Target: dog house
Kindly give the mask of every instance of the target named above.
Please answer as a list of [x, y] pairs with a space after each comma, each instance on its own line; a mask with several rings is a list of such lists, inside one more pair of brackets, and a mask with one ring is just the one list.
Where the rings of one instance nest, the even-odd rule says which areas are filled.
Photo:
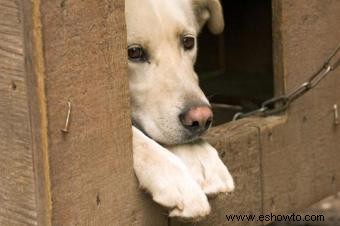
[[[224, 11], [226, 25], [226, 29], [222, 35], [216, 36], [212, 34], [206, 29], [200, 34], [198, 61], [196, 65], [196, 69], [199, 73], [200, 77], [201, 86], [213, 105], [215, 111], [214, 124], [221, 124], [231, 120], [234, 114], [240, 111], [250, 111], [260, 107], [261, 103], [274, 95], [273, 62], [272, 14], [271, 1], [264, 0], [256, 1], [247, 0], [242, 2], [234, 1], [221, 1]], [[219, 107], [222, 103], [223, 108]]]
[[[129, 111], [129, 98], [127, 74], [126, 38], [123, 0], [99, 1], [64, 0], [50, 1], [42, 0], [26, 1], [0, 0], [0, 225], [156, 225], [187, 225], [167, 218], [166, 211], [155, 204], [138, 187], [132, 166], [131, 126]], [[236, 191], [228, 196], [221, 195], [211, 201], [212, 213], [208, 218], [196, 225], [261, 225], [269, 222], [231, 222], [226, 220], [226, 214], [275, 214], [290, 213], [307, 207], [313, 203], [340, 190], [340, 125], [336, 123], [334, 105], [340, 105], [340, 71], [339, 67], [316, 87], [293, 103], [287, 111], [281, 114], [264, 118], [256, 117], [225, 123], [212, 128], [206, 138], [220, 151], [220, 155], [234, 176], [236, 184]], [[225, 1], [227, 31], [223, 36], [213, 38], [206, 34], [202, 36], [202, 43], [212, 42], [211, 49], [202, 49], [203, 53], [197, 67], [202, 73], [202, 85], [206, 92], [210, 92], [218, 103], [227, 103], [230, 99], [262, 101], [269, 97], [286, 93], [303, 83], [322, 65], [330, 53], [340, 43], [340, 2], [336, 0], [319, 1], [315, 0], [265, 0], [259, 1]], [[73, 111], [68, 115], [70, 102]], [[211, 63], [203, 64], [210, 57]]]

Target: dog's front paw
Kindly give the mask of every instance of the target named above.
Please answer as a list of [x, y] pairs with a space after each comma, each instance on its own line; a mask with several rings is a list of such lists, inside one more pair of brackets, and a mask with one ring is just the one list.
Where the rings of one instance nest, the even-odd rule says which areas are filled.
[[147, 190], [151, 195], [155, 202], [170, 209], [169, 213], [171, 217], [176, 217], [188, 220], [198, 220], [209, 214], [210, 208], [207, 197], [202, 189], [192, 177], [186, 166], [184, 164], [180, 159], [168, 150], [161, 146], [157, 143], [144, 135], [141, 131], [134, 127], [133, 128], [133, 134], [134, 156], [133, 154], [135, 172], [141, 187]]
[[224, 164], [219, 157], [216, 149], [206, 142], [202, 142], [202, 143], [198, 145], [198, 154], [200, 159], [200, 163], [202, 167], [204, 180], [202, 182], [202, 188], [208, 196], [213, 196], [219, 193], [228, 193], [233, 191], [235, 187], [234, 185], [234, 181], [226, 166]]
[[233, 179], [227, 168], [223, 163], [219, 157], [217, 151], [211, 145], [204, 141], [199, 141], [199, 142], [192, 144], [181, 145], [173, 147], [170, 150], [182, 160], [188, 168], [194, 179], [196, 180], [203, 190], [208, 196], [212, 196], [216, 195], [220, 193], [228, 193], [233, 191], [235, 187]]
[[228, 193], [232, 192], [235, 188], [234, 181], [226, 166], [224, 164], [220, 159], [216, 150], [211, 146], [207, 143], [205, 143], [202, 148], [204, 148], [202, 156], [207, 151], [205, 161], [201, 161], [202, 167], [204, 170], [204, 180], [202, 184], [202, 188], [208, 196], [212, 196], [216, 195], [220, 193]]
[[178, 178], [170, 184], [167, 184], [163, 189], [158, 192], [153, 194], [153, 200], [158, 203], [169, 208], [170, 209], [169, 214], [170, 217], [175, 217], [179, 218], [183, 220], [196, 221], [202, 219], [210, 213], [210, 206], [207, 198], [205, 194], [201, 188], [192, 178], [188, 177], [181, 177], [183, 178]]

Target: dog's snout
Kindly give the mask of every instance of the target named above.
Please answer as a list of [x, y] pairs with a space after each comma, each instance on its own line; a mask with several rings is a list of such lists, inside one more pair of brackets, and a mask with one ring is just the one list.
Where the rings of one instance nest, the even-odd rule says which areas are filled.
[[213, 114], [211, 108], [208, 106], [194, 106], [196, 107], [192, 107], [188, 110], [179, 115], [180, 119], [180, 120], [183, 126], [195, 135], [200, 134], [207, 130], [211, 125], [212, 124]]

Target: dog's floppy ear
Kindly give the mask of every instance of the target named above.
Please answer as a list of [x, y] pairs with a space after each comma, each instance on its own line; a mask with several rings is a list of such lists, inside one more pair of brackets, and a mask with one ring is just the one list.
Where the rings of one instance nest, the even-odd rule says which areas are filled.
[[219, 0], [192, 0], [193, 2], [193, 6], [194, 10], [197, 20], [199, 28], [200, 30], [207, 22], [207, 25], [210, 31], [214, 34], [218, 34], [223, 32], [224, 26], [223, 10]]

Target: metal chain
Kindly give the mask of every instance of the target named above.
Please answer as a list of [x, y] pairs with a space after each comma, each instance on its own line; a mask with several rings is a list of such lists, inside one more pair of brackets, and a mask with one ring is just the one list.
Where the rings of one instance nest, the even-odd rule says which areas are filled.
[[267, 116], [279, 113], [285, 110], [289, 107], [292, 102], [299, 98], [307, 92], [309, 91], [321, 82], [330, 72], [335, 70], [340, 64], [340, 55], [337, 60], [335, 58], [340, 51], [340, 44], [328, 58], [325, 62], [316, 73], [315, 73], [304, 83], [285, 95], [280, 96], [272, 98], [262, 103], [261, 108], [245, 113], [239, 112], [234, 115], [233, 120], [237, 120], [243, 118], [253, 116]]

